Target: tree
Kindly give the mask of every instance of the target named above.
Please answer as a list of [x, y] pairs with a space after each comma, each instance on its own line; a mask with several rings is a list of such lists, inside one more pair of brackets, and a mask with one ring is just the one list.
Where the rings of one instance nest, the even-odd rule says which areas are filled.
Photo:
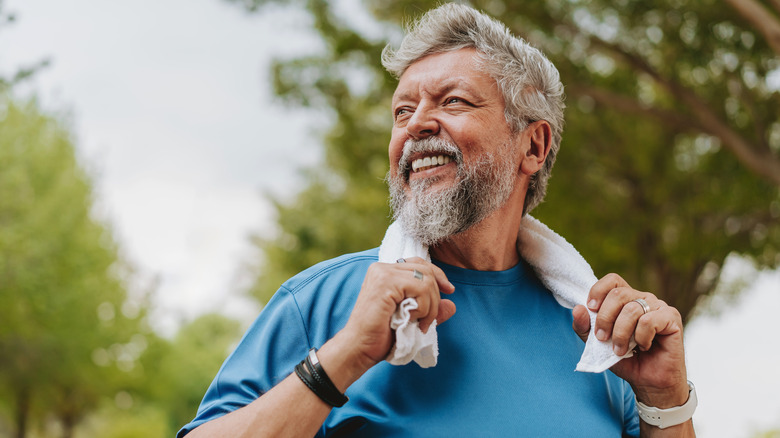
[[[43, 59], [31, 65], [18, 68], [13, 74], [4, 74], [0, 73], [0, 93], [6, 93], [15, 85], [31, 77], [41, 69], [46, 67], [50, 64], [48, 59]], [[0, 31], [5, 26], [13, 24], [16, 18], [14, 14], [5, 12], [3, 2], [0, 0]]]
[[224, 359], [238, 340], [242, 331], [239, 323], [223, 315], [215, 314], [205, 314], [183, 325], [172, 339], [162, 338], [152, 334], [146, 336], [146, 347], [136, 366], [131, 372], [132, 378], [113, 398], [105, 400], [101, 407], [79, 429], [79, 435], [87, 437], [117, 438], [142, 436], [152, 438], [172, 437], [185, 424], [193, 419], [206, 388], [213, 379]]
[[[779, 9], [777, 2], [731, 1], [732, 9], [711, 0], [548, 2], [477, 0], [473, 4], [499, 18], [517, 34], [542, 49], [559, 68], [569, 96], [563, 145], [548, 192], [548, 200], [533, 213], [576, 245], [600, 275], [617, 271], [636, 287], [651, 290], [679, 309], [687, 320], [699, 298], [714, 291], [724, 261], [731, 252], [751, 258], [760, 268], [780, 265], [780, 86], [770, 79], [780, 77], [776, 39]], [[324, 54], [276, 62], [274, 66], [275, 90], [287, 103], [322, 108], [336, 113], [335, 126], [324, 139], [325, 161], [323, 170], [311, 173], [309, 186], [292, 202], [277, 203], [279, 235], [256, 242], [264, 255], [252, 293], [264, 301], [283, 279], [315, 261], [344, 252], [378, 245], [388, 218], [385, 190], [381, 181], [386, 168], [386, 147], [390, 124], [389, 99], [396, 82], [380, 69], [379, 54], [386, 39], [398, 40], [400, 24], [437, 5], [437, 1], [364, 1], [376, 23], [372, 35], [357, 30], [328, 3], [314, 0], [304, 2], [284, 2], [307, 8], [325, 44]], [[246, 0], [241, 2], [254, 10], [272, 1]]]
[[24, 437], [34, 422], [41, 426], [47, 414], [57, 418], [65, 437], [71, 436], [74, 427], [106, 395], [112, 396], [143, 350], [141, 335], [145, 330], [143, 305], [128, 300], [122, 263], [109, 228], [93, 216], [92, 182], [77, 161], [70, 134], [55, 118], [42, 114], [34, 101], [18, 104], [0, 94], [0, 394], [6, 409], [12, 411], [16, 437]]
[[138, 389], [139, 398], [152, 404], [165, 414], [167, 432], [165, 436], [174, 436], [181, 427], [192, 420], [203, 397], [205, 389], [213, 379], [226, 357], [238, 341], [242, 332], [240, 323], [220, 314], [206, 314], [199, 317], [180, 328], [173, 340], [158, 339], [158, 345], [150, 347], [152, 351], [142, 359], [145, 377], [141, 381], [145, 383]]

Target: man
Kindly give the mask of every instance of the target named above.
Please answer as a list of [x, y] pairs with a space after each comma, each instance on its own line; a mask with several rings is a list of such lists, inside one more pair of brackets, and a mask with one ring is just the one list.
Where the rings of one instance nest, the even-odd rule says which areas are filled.
[[[394, 123], [389, 147], [390, 167], [388, 178], [396, 219], [414, 241], [429, 249], [432, 262], [411, 257], [392, 263], [377, 263], [377, 250], [343, 256], [312, 267], [283, 284], [212, 382], [195, 419], [178, 435], [199, 436], [618, 436], [693, 436], [689, 396], [696, 397], [687, 383], [680, 314], [651, 294], [635, 290], [613, 273], [596, 282], [582, 302], [597, 315], [593, 332], [598, 339], [611, 342], [618, 357], [626, 354], [635, 339], [639, 352], [602, 373], [572, 373], [591, 325], [588, 310], [581, 304], [572, 311], [560, 306], [518, 254], [517, 242], [523, 216], [541, 202], [560, 139], [563, 121], [563, 90], [556, 68], [537, 50], [510, 35], [503, 25], [468, 7], [450, 4], [429, 12], [418, 22], [396, 52], [386, 50], [382, 63], [400, 79], [392, 103]], [[437, 322], [441, 359], [435, 367], [395, 366], [385, 362], [396, 340], [390, 322], [400, 303], [412, 297], [418, 306], [409, 313], [425, 333]], [[634, 395], [645, 413], [657, 416], [666, 428], [653, 427], [654, 418], [638, 419]]]

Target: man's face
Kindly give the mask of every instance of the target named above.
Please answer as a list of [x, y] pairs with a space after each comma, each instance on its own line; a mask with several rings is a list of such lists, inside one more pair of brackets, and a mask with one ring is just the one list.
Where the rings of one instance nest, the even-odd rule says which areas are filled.
[[504, 204], [514, 188], [519, 164], [514, 145], [515, 140], [504, 117], [504, 102], [495, 80], [477, 68], [474, 49], [463, 49], [457, 51], [431, 55], [412, 64], [401, 77], [393, 99], [394, 125], [389, 149], [390, 167], [388, 178], [396, 217], [404, 222], [408, 231], [415, 233], [426, 244], [434, 244], [475, 224]]

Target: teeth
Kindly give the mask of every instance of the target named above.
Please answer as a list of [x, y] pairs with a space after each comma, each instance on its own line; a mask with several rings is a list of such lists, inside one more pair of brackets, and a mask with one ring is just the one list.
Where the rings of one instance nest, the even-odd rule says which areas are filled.
[[426, 157], [421, 159], [414, 160], [412, 163], [412, 169], [414, 173], [420, 170], [424, 170], [430, 167], [435, 166], [443, 165], [449, 163], [452, 159], [448, 156], [439, 155], [439, 156], [430, 157]]

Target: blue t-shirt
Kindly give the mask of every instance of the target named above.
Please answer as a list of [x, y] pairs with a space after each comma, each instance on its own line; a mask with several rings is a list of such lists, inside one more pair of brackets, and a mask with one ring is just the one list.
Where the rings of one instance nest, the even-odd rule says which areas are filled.
[[[496, 436], [604, 437], [639, 434], [639, 421], [630, 385], [609, 371], [598, 374], [573, 372], [585, 345], [571, 329], [572, 311], [560, 306], [524, 262], [506, 271], [473, 271], [435, 262], [455, 286], [455, 293], [447, 297], [457, 305], [457, 313], [438, 328], [439, 360], [436, 367], [423, 369], [415, 364], [395, 366], [383, 361], [363, 375], [345, 392], [351, 400], [341, 408], [333, 409], [317, 436], [411, 437]], [[287, 377], [312, 347], [318, 348], [345, 326], [369, 265], [377, 261], [376, 249], [325, 261], [293, 277], [280, 288], [224, 364], [207, 391], [195, 419], [179, 432], [179, 438], [199, 425], [248, 404]]]

